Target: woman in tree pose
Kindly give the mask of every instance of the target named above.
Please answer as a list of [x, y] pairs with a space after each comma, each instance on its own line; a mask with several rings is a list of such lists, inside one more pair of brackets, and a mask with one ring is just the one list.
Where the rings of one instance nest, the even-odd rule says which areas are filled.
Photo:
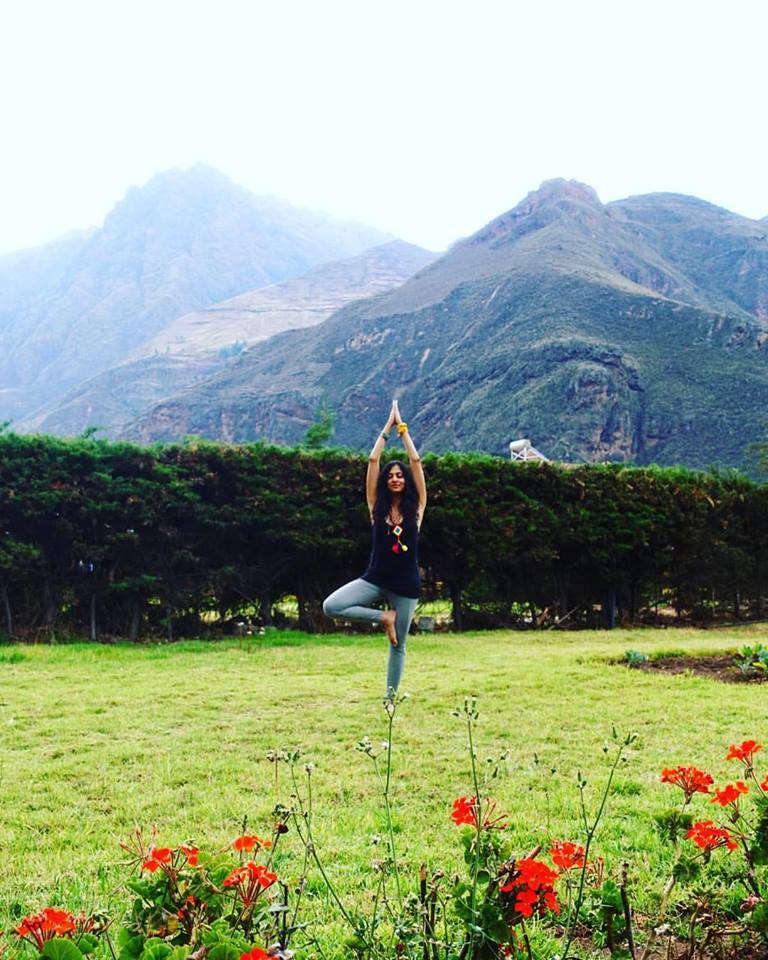
[[[401, 418], [397, 401], [393, 402], [385, 427], [376, 440], [369, 456], [366, 481], [366, 495], [372, 526], [372, 549], [368, 566], [362, 576], [340, 587], [323, 602], [324, 613], [331, 618], [383, 623], [390, 644], [387, 677], [387, 698], [391, 699], [398, 688], [403, 669], [407, 636], [419, 595], [418, 539], [427, 499], [426, 486], [421, 461], [406, 424]], [[410, 468], [396, 459], [380, 468], [380, 461], [390, 430], [394, 425], [408, 455]], [[384, 611], [372, 608], [371, 603], [386, 599], [390, 609]]]

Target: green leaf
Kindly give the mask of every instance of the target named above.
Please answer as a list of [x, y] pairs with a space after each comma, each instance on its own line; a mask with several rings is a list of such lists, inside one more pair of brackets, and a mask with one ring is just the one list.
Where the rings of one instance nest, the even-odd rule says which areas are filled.
[[76, 938], [76, 945], [82, 954], [88, 954], [94, 951], [97, 947], [99, 943], [98, 937], [92, 934], [85, 933]]
[[608, 879], [603, 884], [600, 890], [601, 908], [620, 912], [624, 909], [620, 891], [616, 883], [612, 880]]
[[[758, 802], [759, 817], [755, 830], [753, 843], [750, 848], [750, 854], [755, 864], [762, 865], [768, 863], [768, 806], [763, 802]], [[760, 800], [764, 800], [761, 796]]]
[[55, 938], [46, 942], [40, 956], [46, 958], [46, 960], [82, 960], [83, 954], [71, 940], [63, 938]]
[[676, 880], [683, 882], [689, 881], [695, 878], [700, 872], [701, 866], [699, 860], [683, 855], [673, 868], [673, 874]]
[[241, 952], [238, 948], [231, 944], [219, 943], [209, 949], [207, 956], [209, 960], [240, 960]]
[[144, 880], [134, 878], [126, 881], [126, 886], [133, 892], [144, 898], [151, 896], [152, 890], [152, 884]]
[[145, 943], [145, 936], [135, 934], [124, 928], [118, 933], [118, 960], [138, 960], [142, 953]]
[[146, 944], [139, 960], [166, 960], [172, 952], [172, 947], [168, 944], [158, 938], [152, 938], [146, 942]]
[[758, 903], [749, 916], [749, 925], [754, 929], [764, 935], [768, 934], [768, 904], [764, 903]]

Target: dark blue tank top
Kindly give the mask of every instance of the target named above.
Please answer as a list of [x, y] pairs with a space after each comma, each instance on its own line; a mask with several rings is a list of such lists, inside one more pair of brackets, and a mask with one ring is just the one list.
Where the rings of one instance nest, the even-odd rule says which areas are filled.
[[405, 597], [418, 599], [420, 584], [418, 560], [418, 546], [419, 532], [417, 524], [413, 522], [390, 526], [383, 520], [375, 520], [372, 527], [372, 548], [368, 566], [362, 577], [366, 581]]

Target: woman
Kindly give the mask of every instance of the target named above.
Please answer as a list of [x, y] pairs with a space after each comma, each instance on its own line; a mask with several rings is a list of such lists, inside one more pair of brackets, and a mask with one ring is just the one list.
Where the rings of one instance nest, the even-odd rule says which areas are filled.
[[[372, 549], [368, 567], [361, 577], [342, 586], [324, 601], [323, 610], [331, 618], [382, 623], [390, 642], [387, 676], [387, 698], [391, 699], [398, 688], [403, 669], [407, 635], [419, 596], [418, 539], [427, 499], [426, 486], [421, 461], [405, 422], [401, 418], [397, 401], [393, 401], [388, 419], [383, 430], [376, 440], [369, 457], [366, 481], [366, 497], [372, 525]], [[397, 460], [391, 461], [380, 470], [380, 459], [393, 424], [403, 442], [409, 459], [410, 469]], [[372, 608], [371, 603], [386, 599], [390, 609], [384, 611]]]

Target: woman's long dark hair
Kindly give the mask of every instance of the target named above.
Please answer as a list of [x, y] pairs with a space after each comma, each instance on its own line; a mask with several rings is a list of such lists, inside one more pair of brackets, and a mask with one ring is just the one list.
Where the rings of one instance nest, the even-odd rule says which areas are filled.
[[400, 501], [400, 509], [405, 523], [417, 523], [419, 500], [410, 469], [398, 460], [392, 460], [382, 468], [377, 482], [375, 503], [373, 511], [374, 520], [385, 520], [390, 511], [391, 503], [391, 495], [387, 485], [389, 474], [392, 468], [396, 466], [400, 467], [403, 473], [405, 481]]

